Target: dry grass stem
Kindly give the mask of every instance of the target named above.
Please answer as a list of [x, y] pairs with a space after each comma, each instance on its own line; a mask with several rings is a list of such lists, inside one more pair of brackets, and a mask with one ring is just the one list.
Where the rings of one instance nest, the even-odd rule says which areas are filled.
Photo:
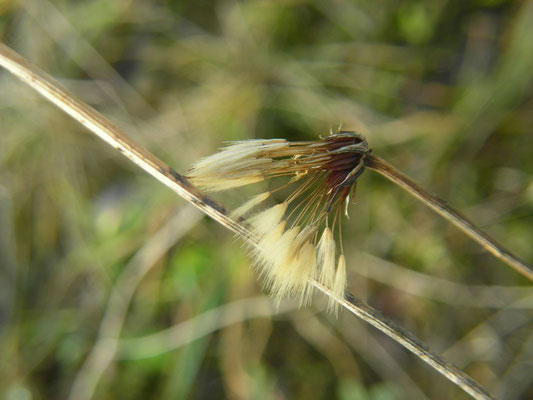
[[[398, 393], [399, 398], [404, 398], [426, 400], [430, 398], [424, 392], [415, 378], [410, 376], [408, 372], [402, 367], [401, 362], [394, 357], [394, 352], [378, 338], [372, 335], [365, 335], [366, 331], [366, 326], [353, 320], [342, 320], [338, 331], [345, 342], [352, 348], [369, 364], [377, 371], [384, 376], [388, 376], [391, 381], [399, 382], [405, 393]], [[364, 341], [360, 339], [364, 337]]]
[[457, 227], [464, 233], [477, 242], [493, 255], [533, 282], [533, 267], [505, 248], [494, 239], [481, 230], [465, 217], [456, 210], [451, 207], [444, 201], [428, 193], [412, 180], [400, 171], [378, 156], [370, 154], [367, 158], [367, 167], [376, 171], [391, 181], [404, 189]]
[[[125, 156], [185, 199], [256, 247], [259, 239], [244, 225], [231, 219], [222, 207], [199, 191], [186, 179], [156, 157], [135, 143], [99, 113], [64, 90], [52, 79], [35, 67], [29, 65], [25, 60], [12, 50], [0, 43], [0, 64], [46, 98], [55, 104]], [[476, 399], [487, 399], [491, 398], [484, 388], [467, 375], [428, 350], [426, 346], [412, 335], [402, 329], [362, 301], [350, 295], [346, 294], [344, 299], [336, 299], [345, 309], [374, 326], [423, 360]], [[332, 291], [313, 279], [310, 284], [330, 298], [336, 297]]]
[[0, 64], [35, 90], [114, 148], [140, 167], [211, 217], [229, 229], [243, 237], [247, 237], [248, 233], [230, 218], [222, 207], [211, 199], [207, 198], [186, 179], [154, 155], [144, 149], [128, 137], [116, 126], [95, 110], [69, 93], [45, 73], [32, 66], [23, 58], [4, 44], [0, 43]]
[[[341, 305], [346, 309], [372, 325], [396, 341], [431, 366], [468, 393], [474, 398], [479, 399], [490, 399], [492, 398], [488, 392], [470, 377], [429, 350], [427, 346], [412, 334], [399, 326], [376, 310], [357, 298], [346, 292], [345, 298], [341, 301]], [[314, 286], [328, 295], [329, 291], [315, 281]]]

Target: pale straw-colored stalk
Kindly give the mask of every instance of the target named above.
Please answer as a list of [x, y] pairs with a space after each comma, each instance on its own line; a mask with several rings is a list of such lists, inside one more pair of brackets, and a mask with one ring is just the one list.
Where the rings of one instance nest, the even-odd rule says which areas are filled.
[[533, 267], [508, 250], [495, 240], [476, 226], [464, 216], [441, 199], [428, 193], [412, 180], [393, 166], [378, 156], [371, 154], [367, 158], [367, 167], [374, 170], [405, 190], [458, 228], [468, 236], [477, 242], [494, 256], [502, 261], [533, 282]]
[[[19, 55], [0, 42], [0, 64], [6, 69], [60, 108], [129, 159], [205, 213], [238, 235], [253, 246], [258, 244], [257, 237], [245, 226], [230, 218], [226, 210], [213, 200], [202, 193], [185, 178], [155, 156], [134, 142], [117, 127], [96, 111], [70, 94], [48, 75], [31, 65]], [[450, 364], [429, 350], [426, 345], [364, 302], [347, 293], [344, 299], [336, 299], [342, 307], [369, 323], [416, 355], [476, 399], [492, 399], [483, 387], [463, 372]], [[334, 297], [331, 291], [320, 283], [313, 280], [310, 284], [330, 298]]]

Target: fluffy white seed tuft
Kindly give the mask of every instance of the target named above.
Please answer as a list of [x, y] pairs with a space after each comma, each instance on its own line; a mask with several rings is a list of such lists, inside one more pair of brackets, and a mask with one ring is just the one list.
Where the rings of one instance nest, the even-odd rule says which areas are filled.
[[299, 253], [299, 263], [296, 264], [292, 274], [292, 277], [295, 284], [294, 296], [299, 299], [301, 305], [308, 305], [311, 301], [313, 293], [313, 287], [309, 281], [314, 277], [316, 270], [316, 251], [315, 247], [310, 241], [304, 244]]
[[287, 203], [280, 203], [261, 212], [251, 217], [247, 220], [250, 224], [254, 233], [260, 237], [264, 236], [266, 234], [276, 228], [281, 221], [287, 209], [288, 205]]
[[214, 192], [218, 191], [222, 191], [259, 182], [264, 180], [264, 178], [260, 173], [252, 171], [245, 174], [222, 177], [218, 176], [190, 176], [192, 183], [196, 186], [202, 189]]
[[330, 298], [328, 306], [329, 310], [336, 314], [338, 313], [339, 305], [338, 301], [344, 299], [344, 294], [346, 286], [346, 262], [345, 258], [342, 253], [339, 258], [337, 269], [333, 286], [332, 291], [333, 297]]
[[297, 252], [294, 245], [290, 248], [288, 256], [278, 264], [272, 279], [271, 290], [278, 302], [285, 297], [293, 297], [298, 299], [301, 305], [309, 303], [312, 293], [312, 287], [308, 281], [312, 276], [314, 272], [316, 263], [315, 259], [316, 255], [316, 250], [311, 242], [306, 242]]
[[252, 140], [240, 142], [236, 142], [216, 153], [200, 160], [194, 164], [188, 175], [193, 183], [197, 186], [203, 189], [213, 191], [221, 191], [258, 182], [264, 179], [263, 172], [272, 169], [273, 167], [280, 168], [288, 165], [286, 161], [275, 161], [267, 154], [282, 150], [289, 147], [288, 141], [281, 139], [273, 139], [271, 140]]
[[310, 239], [316, 229], [308, 226], [301, 231], [298, 226], [285, 231], [281, 236], [280, 232], [284, 229], [286, 221], [282, 221], [275, 229], [265, 234], [258, 245], [259, 249], [255, 251], [254, 265], [259, 269], [270, 292], [278, 301], [287, 296], [298, 298], [301, 304], [308, 303], [312, 294], [312, 287], [308, 281], [314, 276], [316, 269], [316, 250]]
[[252, 248], [253, 260], [254, 267], [259, 270], [261, 276], [266, 278], [267, 282], [272, 280], [272, 272], [276, 265], [277, 261], [277, 255], [284, 242], [281, 240], [284, 235], [285, 225], [286, 227], [286, 221], [281, 221], [274, 229], [263, 236], [260, 240], [257, 246]]
[[282, 149], [288, 146], [287, 142], [282, 139], [274, 139], [272, 140], [250, 140], [239, 142], [233, 142], [228, 146], [216, 153], [200, 160], [193, 165], [192, 171], [207, 173], [215, 173], [221, 168], [233, 165], [247, 159], [256, 159], [261, 156], [266, 152]]
[[299, 227], [294, 227], [284, 232], [284, 233], [280, 239], [272, 249], [272, 252], [265, 254], [265, 258], [267, 258], [272, 266], [266, 278], [267, 286], [274, 287], [274, 282], [283, 280], [290, 275], [291, 264], [294, 257], [294, 243], [300, 231]]
[[246, 214], [252, 209], [266, 200], [270, 196], [270, 192], [267, 192], [260, 194], [253, 197], [248, 201], [236, 209], [231, 213], [231, 218], [236, 219], [243, 217]]
[[335, 264], [336, 258], [335, 251], [336, 247], [330, 227], [326, 227], [317, 246], [317, 255], [318, 277], [319, 282], [329, 288], [333, 287], [335, 275]]

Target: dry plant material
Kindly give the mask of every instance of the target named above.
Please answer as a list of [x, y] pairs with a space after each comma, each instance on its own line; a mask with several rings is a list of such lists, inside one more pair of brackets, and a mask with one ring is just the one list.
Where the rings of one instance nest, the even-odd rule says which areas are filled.
[[[255, 196], [234, 211], [231, 216], [237, 220], [243, 219], [260, 242], [252, 248], [254, 265], [264, 279], [265, 285], [278, 301], [285, 296], [297, 297], [301, 304], [309, 303], [313, 293], [313, 281], [317, 281], [332, 292], [328, 309], [336, 311], [346, 289], [346, 261], [343, 253], [341, 227], [342, 209], [347, 217], [350, 195], [355, 189], [358, 178], [368, 166], [406, 190], [455, 225], [497, 257], [533, 281], [533, 273], [528, 265], [503, 247], [443, 201], [429, 194], [396, 169], [377, 156], [373, 155], [364, 136], [356, 132], [342, 131], [318, 141], [290, 142], [284, 139], [254, 140], [231, 142], [217, 153], [197, 162], [187, 175], [195, 185], [208, 191], [222, 191], [279, 177], [290, 177], [289, 181], [273, 190]], [[290, 194], [280, 203], [272, 207], [261, 209], [262, 204], [275, 193], [285, 189], [290, 190]]]
[[[309, 303], [313, 293], [312, 281], [317, 281], [332, 291], [329, 308], [334, 311], [343, 297], [346, 285], [346, 263], [342, 247], [341, 221], [343, 209], [347, 216], [350, 193], [355, 190], [357, 180], [364, 170], [367, 157], [370, 153], [367, 141], [361, 134], [353, 132], [338, 132], [318, 141], [289, 142], [283, 139], [239, 141], [231, 143], [219, 152], [197, 162], [189, 172], [189, 177], [196, 186], [209, 191], [221, 191], [279, 177], [290, 177], [289, 181], [274, 189], [255, 196], [234, 211], [231, 217], [244, 220], [259, 240], [259, 245], [252, 248], [254, 265], [260, 272], [266, 285], [277, 300], [287, 296], [297, 297], [301, 304]], [[261, 209], [262, 204], [275, 193], [285, 190], [290, 193], [282, 202], [274, 206]]]
[[519, 257], [508, 250], [497, 241], [479, 228], [466, 217], [439, 198], [428, 193], [412, 180], [400, 171], [376, 155], [372, 154], [367, 157], [367, 167], [376, 171], [388, 179], [393, 183], [401, 187], [413, 196], [454, 225], [464, 233], [483, 247], [495, 257], [499, 259], [519, 273], [533, 282], [533, 267]]

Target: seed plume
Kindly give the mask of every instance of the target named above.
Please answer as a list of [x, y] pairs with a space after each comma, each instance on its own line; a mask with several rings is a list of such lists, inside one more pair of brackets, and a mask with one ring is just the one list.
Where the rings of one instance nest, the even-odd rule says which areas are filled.
[[[364, 172], [367, 156], [370, 152], [366, 139], [360, 133], [343, 131], [329, 136], [321, 140], [292, 142], [283, 139], [257, 140], [231, 142], [217, 153], [201, 160], [194, 164], [188, 175], [194, 184], [208, 191], [222, 191], [274, 178], [289, 177], [287, 181], [274, 189], [251, 198], [232, 213], [232, 218], [245, 220], [259, 240], [259, 246], [251, 251], [255, 265], [267, 286], [277, 299], [287, 296], [295, 297], [303, 304], [310, 302], [313, 291], [310, 282], [313, 278], [333, 291], [335, 298], [342, 298], [346, 285], [346, 261], [343, 254], [341, 236], [341, 217], [343, 206], [348, 204], [350, 195], [355, 189], [357, 179]], [[261, 210], [261, 205], [268, 199], [280, 196], [283, 192], [288, 192], [281, 203]], [[335, 312], [334, 298], [328, 308]], [[336, 232], [338, 244], [334, 238]]]

